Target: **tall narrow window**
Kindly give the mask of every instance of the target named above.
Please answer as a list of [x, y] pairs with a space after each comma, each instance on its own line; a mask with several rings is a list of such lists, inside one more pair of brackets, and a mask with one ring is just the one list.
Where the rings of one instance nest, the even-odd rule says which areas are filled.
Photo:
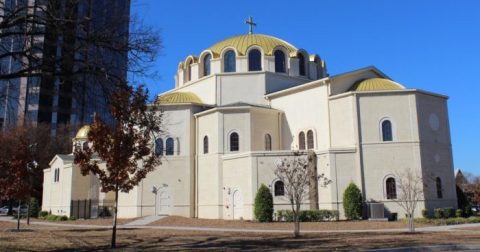
[[299, 145], [299, 149], [301, 150], [305, 150], [306, 147], [305, 142], [305, 134], [303, 131], [299, 133], [299, 140], [298, 138]]
[[298, 53], [300, 54], [297, 54], [297, 57], [299, 61], [299, 73], [301, 76], [305, 76], [306, 74], [306, 70], [305, 65], [306, 67], [304, 55], [302, 53]]
[[265, 137], [265, 150], [267, 151], [271, 151], [272, 149], [272, 141], [271, 136], [270, 134], [266, 134]]
[[205, 136], [203, 140], [203, 152], [204, 154], [208, 154], [209, 150], [209, 145], [208, 136]]
[[166, 141], [166, 149], [165, 154], [168, 155], [173, 155], [174, 153], [174, 139], [172, 138], [168, 138]]
[[386, 121], [383, 121], [381, 126], [382, 128], [382, 140], [385, 141], [392, 141], [393, 137], [392, 136], [392, 125], [390, 121], [388, 120], [384, 120]]
[[310, 149], [314, 149], [314, 135], [312, 130], [309, 130], [307, 133], [307, 149], [312, 150]]
[[436, 184], [437, 198], [441, 199], [443, 198], [442, 187], [442, 183], [440, 178], [438, 176], [436, 179]]
[[191, 80], [191, 69], [192, 71], [191, 67], [192, 61], [190, 60], [187, 61], [186, 69], [185, 78], [185, 82], [187, 82]]
[[157, 138], [155, 141], [155, 155], [160, 156], [162, 156], [164, 151], [163, 140], [162, 138]]
[[280, 181], [276, 181], [274, 185], [274, 196], [283, 196], [285, 195], [284, 188], [284, 184], [283, 182], [279, 180]]
[[286, 72], [285, 55], [283, 51], [279, 50], [278, 50], [274, 52], [275, 62], [275, 72], [279, 72], [284, 73]]
[[212, 55], [208, 54], [204, 57], [203, 62], [203, 76], [207, 76], [210, 75], [211, 69], [211, 56]]
[[249, 51], [248, 55], [248, 59], [249, 71], [260, 71], [262, 70], [261, 63], [261, 53], [260, 51], [256, 49], [253, 49]]
[[89, 147], [88, 144], [88, 142], [84, 142], [83, 145], [82, 149], [84, 150], [82, 151], [87, 151]]
[[239, 149], [239, 137], [238, 133], [235, 132], [230, 135], [230, 151], [238, 151]]
[[236, 55], [234, 51], [232, 50], [228, 50], [224, 55], [224, 72], [236, 72]]
[[386, 189], [387, 199], [395, 199], [397, 198], [396, 187], [396, 183], [394, 178], [391, 177], [386, 180]]

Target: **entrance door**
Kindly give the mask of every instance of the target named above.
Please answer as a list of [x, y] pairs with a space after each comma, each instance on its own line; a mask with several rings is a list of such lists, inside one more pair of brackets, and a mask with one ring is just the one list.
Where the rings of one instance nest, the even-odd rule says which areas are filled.
[[240, 191], [238, 190], [236, 190], [233, 194], [233, 219], [239, 219], [243, 218], [243, 198]]
[[158, 195], [157, 205], [157, 215], [168, 215], [170, 214], [171, 206], [171, 200], [170, 195], [167, 190], [163, 190], [165, 191], [160, 191]]

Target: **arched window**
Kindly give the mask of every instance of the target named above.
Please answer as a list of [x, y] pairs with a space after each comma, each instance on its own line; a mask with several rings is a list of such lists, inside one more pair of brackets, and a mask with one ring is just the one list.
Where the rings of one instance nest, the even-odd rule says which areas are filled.
[[310, 149], [314, 149], [314, 135], [312, 130], [309, 130], [307, 133], [307, 149], [312, 150]]
[[395, 199], [397, 198], [396, 187], [396, 183], [394, 178], [391, 177], [386, 180], [386, 189], [387, 199]]
[[274, 185], [274, 196], [284, 196], [285, 194], [284, 188], [284, 184], [283, 182], [279, 180], [280, 181], [276, 181]]
[[261, 53], [260, 51], [256, 49], [253, 49], [249, 51], [248, 55], [248, 59], [249, 71], [260, 71], [262, 70], [261, 61]]
[[88, 142], [84, 142], [83, 145], [83, 149], [82, 147], [83, 151], [84, 151], [88, 150], [89, 146], [88, 147]]
[[186, 82], [187, 82], [191, 80], [191, 73], [192, 67], [191, 69], [192, 60], [188, 60], [186, 67], [185, 83]]
[[174, 139], [172, 138], [168, 138], [166, 141], [166, 149], [165, 154], [168, 155], [173, 155], [174, 153]]
[[204, 154], [208, 154], [209, 151], [209, 147], [208, 136], [205, 136], [203, 140], [203, 152]]
[[382, 128], [382, 140], [385, 141], [392, 141], [393, 137], [392, 136], [392, 125], [390, 121], [388, 120], [384, 120], [386, 121], [383, 121], [381, 126]]
[[271, 135], [270, 134], [266, 134], [265, 137], [265, 150], [267, 151], [271, 151], [272, 149]]
[[158, 156], [163, 156], [164, 149], [163, 144], [163, 139], [161, 138], [159, 138], [155, 140], [155, 154]]
[[280, 50], [276, 50], [274, 54], [275, 60], [275, 72], [279, 72], [284, 73], [286, 72], [285, 56], [284, 52]]
[[232, 50], [228, 50], [224, 55], [224, 72], [236, 72], [236, 55], [234, 51]]
[[298, 53], [300, 54], [297, 54], [297, 57], [299, 61], [299, 73], [301, 76], [305, 76], [306, 75], [305, 60], [304, 55], [302, 53]]
[[299, 133], [299, 140], [298, 138], [299, 144], [299, 149], [301, 150], [305, 150], [306, 146], [305, 145], [305, 134], [303, 131]]
[[437, 198], [441, 199], [442, 197], [443, 199], [442, 187], [442, 183], [440, 178], [438, 176], [436, 179], [436, 184]]
[[238, 133], [235, 132], [230, 134], [230, 151], [238, 151], [239, 149], [239, 137]]
[[203, 58], [203, 76], [207, 76], [210, 75], [211, 69], [211, 56], [212, 55], [208, 54]]

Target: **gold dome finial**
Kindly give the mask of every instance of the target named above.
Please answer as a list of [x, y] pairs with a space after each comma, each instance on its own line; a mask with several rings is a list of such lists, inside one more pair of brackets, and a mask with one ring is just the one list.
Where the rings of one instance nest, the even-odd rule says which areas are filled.
[[256, 26], [257, 24], [253, 22], [253, 19], [250, 15], [248, 19], [248, 20], [245, 21], [245, 23], [249, 25], [249, 33], [247, 34], [253, 34], [253, 26]]

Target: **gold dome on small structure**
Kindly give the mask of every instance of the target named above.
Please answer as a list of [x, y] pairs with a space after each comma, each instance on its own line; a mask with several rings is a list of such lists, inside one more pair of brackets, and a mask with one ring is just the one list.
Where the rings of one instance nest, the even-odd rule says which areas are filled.
[[393, 90], [400, 90], [405, 89], [404, 86], [400, 85], [400, 84], [388, 79], [382, 78], [370, 78], [372, 79], [367, 79], [356, 82], [349, 90], [350, 91], [374, 91]]
[[78, 131], [74, 139], [77, 140], [84, 140], [88, 139], [88, 134], [90, 130], [90, 126], [88, 125], [83, 125]]
[[235, 48], [239, 55], [242, 56], [246, 55], [248, 49], [252, 46], [256, 46], [260, 47], [263, 51], [265, 55], [269, 56], [273, 56], [273, 50], [278, 47], [282, 47], [287, 50], [291, 57], [295, 57], [297, 53], [298, 49], [296, 47], [285, 41], [271, 36], [259, 34], [248, 34], [244, 35], [240, 35], [228, 38], [215, 44], [208, 49], [212, 51], [215, 57], [219, 57], [223, 49], [229, 47]]
[[162, 95], [157, 98], [155, 102], [156, 105], [175, 104], [203, 104], [202, 100], [195, 94], [191, 92], [172, 92], [174, 93], [170, 93]]

